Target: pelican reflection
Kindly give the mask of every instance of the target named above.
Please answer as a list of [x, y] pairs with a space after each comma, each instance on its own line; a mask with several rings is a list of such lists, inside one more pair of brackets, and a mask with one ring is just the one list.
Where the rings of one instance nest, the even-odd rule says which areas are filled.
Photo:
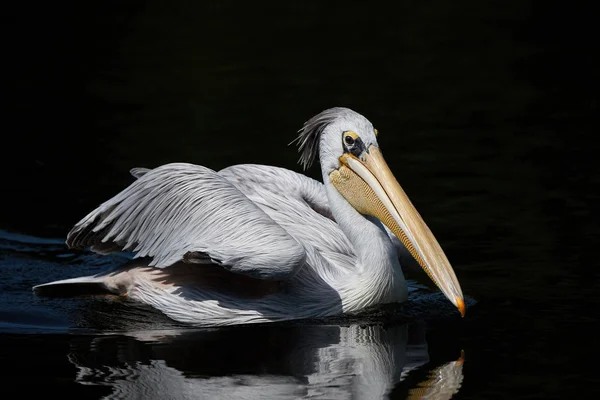
[[422, 324], [387, 326], [261, 326], [200, 331], [168, 330], [151, 332], [147, 331], [116, 336], [74, 337], [68, 359], [77, 367], [76, 382], [86, 385], [104, 385], [110, 393], [104, 398], [183, 399], [223, 398], [234, 399], [296, 399], [300, 398], [331, 399], [375, 399], [388, 397], [393, 390], [415, 371], [428, 378], [408, 389], [410, 398], [450, 399], [459, 390], [463, 379], [463, 358], [440, 365], [431, 365]]

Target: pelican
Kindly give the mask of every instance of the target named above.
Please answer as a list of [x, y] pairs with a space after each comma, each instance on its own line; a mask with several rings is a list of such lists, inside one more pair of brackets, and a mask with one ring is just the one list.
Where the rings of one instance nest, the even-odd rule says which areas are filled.
[[74, 249], [90, 249], [96, 253], [130, 252], [135, 255], [128, 264], [101, 274], [46, 283], [33, 288], [38, 295], [67, 296], [83, 294], [113, 294], [151, 305], [176, 321], [199, 326], [221, 326], [330, 316], [356, 312], [379, 304], [405, 302], [409, 291], [399, 261], [399, 251], [405, 248], [464, 317], [465, 305], [460, 285], [444, 252], [384, 161], [377, 140], [378, 133], [369, 120], [351, 109], [336, 107], [324, 111], [305, 122], [296, 140], [302, 166], [306, 169], [319, 157], [323, 183], [284, 168], [251, 164], [235, 165], [216, 172], [206, 167], [183, 163], [172, 163], [152, 169], [134, 168], [131, 172], [136, 179], [129, 186], [88, 214], [68, 234], [65, 244]]

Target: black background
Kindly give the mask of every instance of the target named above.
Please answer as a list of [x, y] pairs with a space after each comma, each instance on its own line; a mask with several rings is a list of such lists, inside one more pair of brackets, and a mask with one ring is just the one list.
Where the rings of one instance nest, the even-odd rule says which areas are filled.
[[[455, 329], [477, 350], [470, 377], [473, 387], [466, 384], [461, 396], [546, 397], [584, 393], [598, 384], [592, 370], [583, 363], [598, 353], [593, 334], [598, 312], [598, 281], [596, 205], [598, 201], [598, 64], [594, 14], [574, 2], [542, 1], [441, 2], [402, 1], [392, 7], [386, 3], [310, 2], [209, 2], [107, 1], [51, 4], [21, 3], [6, 10], [3, 54], [2, 203], [0, 228], [14, 232], [60, 239], [86, 213], [132, 181], [127, 171], [134, 166], [152, 167], [169, 162], [186, 161], [218, 169], [237, 163], [265, 163], [299, 170], [295, 148], [287, 146], [304, 121], [327, 107], [348, 106], [368, 117], [380, 131], [380, 143], [387, 162], [448, 253], [467, 295], [480, 302]], [[306, 173], [319, 179], [318, 167]]]

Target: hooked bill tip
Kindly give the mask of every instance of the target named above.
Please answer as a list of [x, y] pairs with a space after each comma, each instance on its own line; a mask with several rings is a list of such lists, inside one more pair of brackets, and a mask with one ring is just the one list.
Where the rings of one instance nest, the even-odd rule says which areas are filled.
[[465, 360], [465, 357], [464, 350], [461, 350], [461, 354], [459, 359], [455, 362], [455, 365], [459, 366], [463, 364]]
[[456, 297], [456, 305], [461, 314], [461, 317], [464, 317], [466, 312], [466, 307], [464, 302], [462, 298]]

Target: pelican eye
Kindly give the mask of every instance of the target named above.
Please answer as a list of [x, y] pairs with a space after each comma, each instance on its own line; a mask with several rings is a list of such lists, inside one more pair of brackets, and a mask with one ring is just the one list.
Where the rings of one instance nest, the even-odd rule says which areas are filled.
[[365, 147], [360, 137], [354, 132], [350, 130], [343, 132], [342, 140], [344, 149], [345, 152], [353, 154], [358, 157], [358, 156], [365, 151]]

